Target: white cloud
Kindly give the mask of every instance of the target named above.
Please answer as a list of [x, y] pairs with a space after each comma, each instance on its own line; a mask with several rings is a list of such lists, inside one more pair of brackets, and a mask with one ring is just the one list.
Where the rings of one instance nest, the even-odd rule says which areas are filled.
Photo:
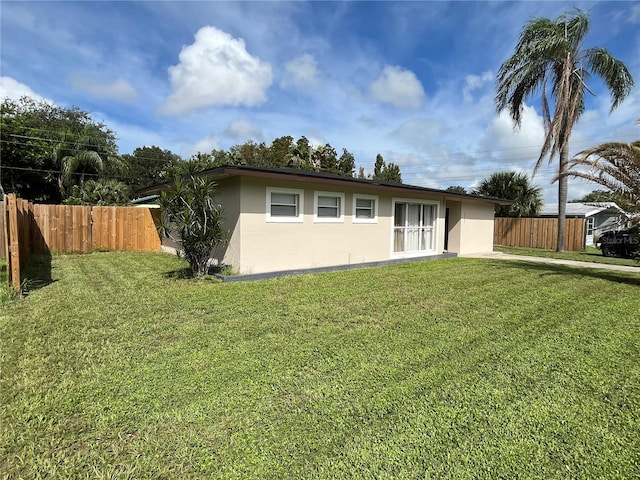
[[88, 79], [76, 76], [71, 79], [71, 85], [74, 90], [88, 93], [93, 96], [99, 98], [103, 98], [128, 102], [134, 101], [137, 97], [137, 92], [135, 88], [124, 79], [119, 78], [111, 83], [101, 83]]
[[421, 83], [413, 72], [403, 69], [400, 67], [386, 65], [379, 78], [371, 84], [370, 91], [373, 97], [377, 100], [381, 102], [390, 104], [400, 108], [411, 109], [418, 109], [425, 103], [425, 93]]
[[17, 100], [24, 95], [38, 101], [45, 101], [52, 104], [55, 103], [37, 94], [28, 86], [8, 76], [0, 76], [0, 98], [3, 99], [8, 98], [13, 100]]
[[203, 107], [221, 105], [244, 106], [254, 106], [266, 101], [266, 91], [272, 82], [272, 73], [270, 65], [251, 55], [247, 52], [244, 40], [234, 38], [230, 35], [214, 27], [208, 26], [200, 29], [196, 34], [194, 44], [183, 47], [179, 56], [180, 64], [168, 68], [173, 91], [161, 109], [162, 113], [181, 115]]
[[400, 141], [407, 145], [412, 146], [422, 151], [429, 150], [436, 144], [443, 134], [443, 126], [441, 122], [430, 118], [413, 118], [404, 122], [390, 133], [391, 137]]
[[514, 161], [531, 159], [531, 170], [539, 156], [541, 147], [544, 140], [544, 126], [542, 117], [538, 115], [533, 107], [524, 105], [522, 116], [521, 129], [514, 129], [513, 123], [509, 114], [502, 112], [499, 116], [495, 117], [485, 131], [485, 135], [481, 142], [482, 148], [494, 153], [497, 158]]
[[225, 130], [224, 134], [228, 137], [234, 140], [244, 142], [250, 139], [261, 141], [263, 140], [262, 130], [257, 126], [248, 121], [243, 119], [239, 119], [231, 122]]
[[472, 92], [480, 89], [486, 84], [493, 81], [494, 77], [493, 73], [491, 71], [487, 71], [479, 75], [467, 75], [465, 79], [465, 85], [463, 89], [463, 98], [465, 102], [472, 102], [473, 100]]
[[304, 88], [317, 86], [319, 83], [319, 77], [316, 60], [311, 54], [305, 54], [304, 55], [297, 57], [285, 64], [285, 74], [281, 82], [281, 87], [286, 89], [291, 87], [300, 89]]
[[197, 153], [208, 153], [215, 149], [218, 149], [220, 144], [217, 136], [213, 133], [198, 141], [192, 145], [185, 145], [180, 149], [180, 153], [183, 158], [188, 158]]

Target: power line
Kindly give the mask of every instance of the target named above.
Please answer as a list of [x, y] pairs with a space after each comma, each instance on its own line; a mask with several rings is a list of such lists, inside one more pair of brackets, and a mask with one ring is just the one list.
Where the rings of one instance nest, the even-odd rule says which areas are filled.
[[[454, 158], [459, 155], [471, 156], [483, 154], [487, 154], [506, 153], [516, 151], [522, 151], [530, 149], [540, 149], [540, 144], [532, 145], [484, 150], [466, 151], [438, 154], [430, 154], [424, 161], [443, 159], [449, 159]], [[79, 146], [83, 146], [95, 148], [94, 144], [79, 143], [69, 140], [63, 140], [32, 136], [13, 134], [8, 134], [8, 136], [24, 139], [38, 140], [53, 143], [67, 143]], [[638, 134], [630, 134], [626, 135], [620, 135], [613, 137], [606, 137], [598, 139], [591, 139], [574, 142], [574, 145], [590, 145], [596, 143], [603, 143], [607, 141], [614, 141], [623, 138], [635, 138]], [[138, 156], [134, 158], [162, 162], [166, 161], [166, 159], [156, 157]], [[412, 167], [402, 167], [406, 171]], [[52, 131], [37, 129], [34, 130], [46, 131], [56, 133]], [[106, 147], [109, 145], [105, 144], [97, 146]], [[134, 155], [132, 154], [120, 154], [120, 156], [125, 155]], [[177, 155], [172, 152], [168, 151], [173, 155]], [[523, 159], [527, 161], [530, 159]]]

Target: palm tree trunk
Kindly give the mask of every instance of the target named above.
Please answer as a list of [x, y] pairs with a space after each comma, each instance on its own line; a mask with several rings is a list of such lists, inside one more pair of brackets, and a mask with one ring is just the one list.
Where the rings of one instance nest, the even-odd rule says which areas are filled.
[[568, 178], [566, 174], [568, 170], [569, 155], [568, 148], [568, 138], [560, 152], [558, 188], [558, 227], [557, 248], [557, 252], [564, 252], [564, 243], [566, 219], [566, 207], [568, 192]]

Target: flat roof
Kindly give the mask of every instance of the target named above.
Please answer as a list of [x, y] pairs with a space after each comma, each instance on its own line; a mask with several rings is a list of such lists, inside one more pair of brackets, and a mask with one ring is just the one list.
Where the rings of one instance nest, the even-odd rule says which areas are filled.
[[[284, 169], [242, 165], [223, 165], [218, 167], [207, 169], [197, 173], [199, 176], [203, 175], [216, 179], [220, 179], [238, 176], [270, 179], [277, 180], [295, 180], [301, 182], [348, 186], [357, 186], [369, 189], [393, 192], [418, 192], [442, 195], [453, 198], [481, 201], [501, 205], [511, 205], [513, 201], [492, 197], [486, 197], [469, 194], [463, 194], [425, 187], [366, 179], [362, 179], [308, 170], [288, 168]], [[165, 183], [156, 185], [139, 190], [137, 194], [149, 194], [163, 190], [169, 186]]]

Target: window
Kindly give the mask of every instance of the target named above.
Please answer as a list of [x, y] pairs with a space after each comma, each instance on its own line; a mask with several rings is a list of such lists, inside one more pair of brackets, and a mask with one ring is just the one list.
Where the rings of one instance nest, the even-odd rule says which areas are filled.
[[354, 195], [353, 200], [353, 223], [377, 223], [377, 218], [378, 214], [377, 210], [378, 204], [378, 200], [376, 196], [360, 195]]
[[412, 203], [400, 201], [395, 201], [394, 206], [393, 253], [417, 253], [435, 251], [436, 246], [435, 225], [437, 214], [437, 204], [416, 203]]
[[314, 222], [343, 222], [344, 218], [343, 208], [344, 204], [344, 194], [327, 192], [315, 192], [315, 209]]
[[589, 236], [593, 235], [594, 233], [595, 219], [596, 218], [592, 216], [592, 217], [587, 218], [587, 222], [586, 235]]
[[267, 206], [266, 219], [269, 222], [303, 222], [303, 191], [296, 189], [285, 189], [267, 188], [267, 193], [266, 202]]

